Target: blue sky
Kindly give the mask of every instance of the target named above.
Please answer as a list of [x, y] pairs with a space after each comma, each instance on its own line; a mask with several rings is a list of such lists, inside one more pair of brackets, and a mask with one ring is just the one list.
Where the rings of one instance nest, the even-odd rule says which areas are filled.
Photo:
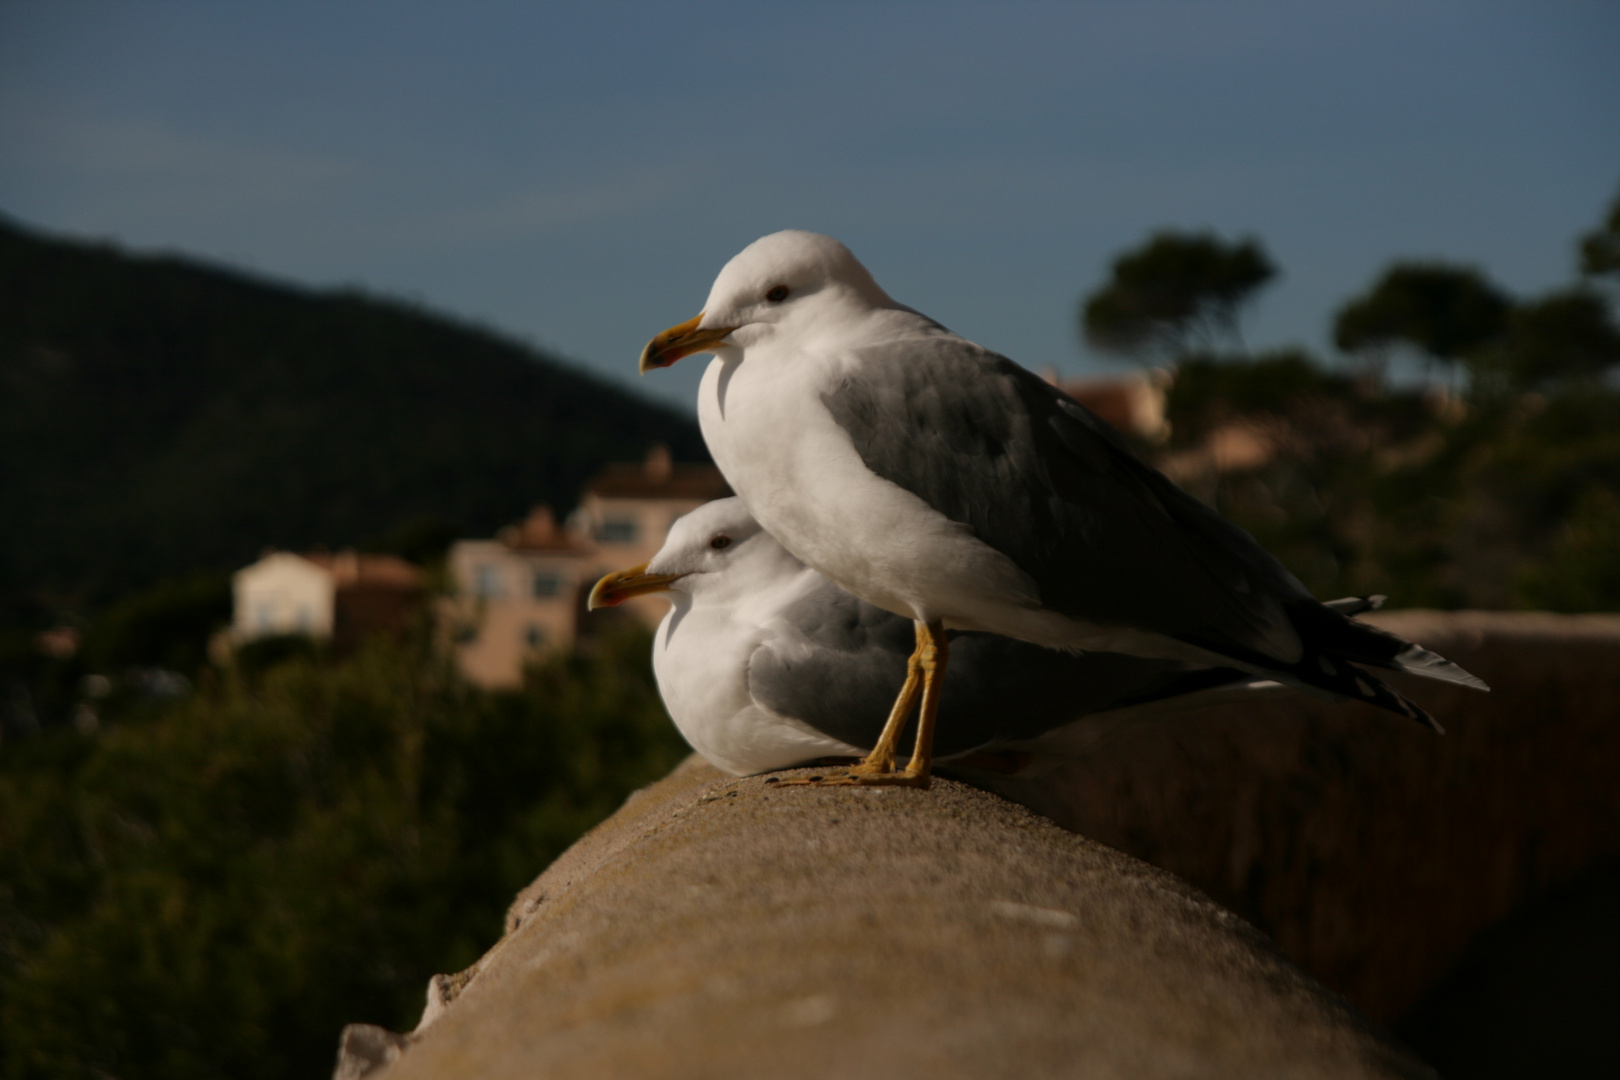
[[[1284, 272], [1245, 324], [1254, 344], [1302, 343], [1325, 352], [1329, 314], [1397, 255], [1476, 262], [1516, 293], [1549, 289], [1572, 276], [1572, 237], [1597, 222], [1620, 180], [1620, 3], [1163, 2], [1036, 4], [677, 4], [112, 2], [0, 0], [0, 211], [46, 230], [210, 257], [310, 286], [357, 285], [488, 324], [635, 386], [634, 360], [647, 336], [696, 312], [722, 262], [759, 234], [790, 226], [833, 233], [850, 245], [894, 296], [1027, 365], [1079, 372], [1107, 365], [1081, 350], [1073, 325], [1077, 298], [1099, 284], [1113, 255], [1163, 225], [1261, 237]], [[640, 379], [638, 388], [690, 406], [697, 363]]]

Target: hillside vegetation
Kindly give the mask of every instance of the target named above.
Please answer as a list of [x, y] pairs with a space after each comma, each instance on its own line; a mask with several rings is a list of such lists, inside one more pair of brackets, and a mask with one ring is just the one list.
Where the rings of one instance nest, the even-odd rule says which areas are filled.
[[429, 977], [467, 967], [500, 936], [505, 905], [520, 887], [635, 788], [662, 776], [687, 752], [660, 705], [647, 660], [651, 636], [634, 628], [606, 638], [590, 658], [560, 658], [530, 673], [522, 692], [490, 693], [467, 687], [431, 652], [425, 635], [401, 643], [381, 639], [342, 664], [301, 655], [259, 672], [240, 667], [210, 677], [183, 702], [129, 708], [94, 736], [63, 728], [5, 746], [0, 758], [0, 1077], [290, 1078], [328, 1075], [342, 1024], [362, 1020], [406, 1031], [417, 1023]]
[[268, 545], [289, 548], [408, 540], [410, 532], [488, 534], [541, 500], [568, 508], [585, 476], [608, 460], [639, 460], [653, 441], [667, 442], [678, 460], [708, 460], [693, 420], [490, 331], [358, 292], [316, 292], [272, 283], [175, 257], [135, 256], [107, 246], [45, 238], [0, 219], [0, 495], [7, 526], [0, 534], [0, 626], [35, 620], [37, 607], [90, 605], [167, 578], [244, 565]]

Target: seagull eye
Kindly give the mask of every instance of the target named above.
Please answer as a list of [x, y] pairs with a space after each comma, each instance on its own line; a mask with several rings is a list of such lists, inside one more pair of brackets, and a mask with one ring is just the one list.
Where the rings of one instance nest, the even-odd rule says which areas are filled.
[[713, 549], [720, 550], [729, 546], [732, 542], [730, 537], [723, 534], [718, 534], [711, 539], [709, 546]]
[[788, 286], [784, 285], [777, 285], [768, 291], [765, 298], [772, 303], [779, 303], [787, 299], [790, 294], [790, 290]]

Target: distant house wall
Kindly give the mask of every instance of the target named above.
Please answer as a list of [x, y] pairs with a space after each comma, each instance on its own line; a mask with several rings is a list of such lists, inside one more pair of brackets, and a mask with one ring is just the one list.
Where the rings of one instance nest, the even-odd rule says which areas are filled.
[[420, 609], [421, 590], [374, 586], [363, 583], [350, 587], [339, 586], [336, 591], [332, 638], [340, 650], [353, 647], [370, 634], [380, 632], [398, 633], [405, 630]]
[[701, 504], [701, 500], [672, 500], [642, 497], [603, 497], [587, 491], [581, 501], [575, 524], [593, 543], [603, 561], [617, 570], [649, 560], [660, 549], [674, 519]]
[[453, 545], [447, 558], [452, 595], [439, 604], [441, 630], [451, 643], [459, 669], [468, 680], [490, 688], [520, 686], [524, 665], [553, 650], [567, 650], [615, 619], [629, 616], [655, 628], [668, 610], [668, 600], [657, 596], [634, 597], [615, 612], [586, 613], [585, 600], [592, 585], [604, 574], [648, 562], [662, 546], [675, 519], [730, 490], [713, 465], [673, 463], [664, 447], [654, 447], [644, 462], [608, 464], [586, 483], [579, 504], [565, 526], [557, 523], [548, 507], [538, 505], [523, 522], [503, 528], [494, 540], [463, 540]]
[[453, 593], [441, 610], [459, 669], [471, 682], [491, 688], [520, 686], [524, 665], [551, 650], [572, 648], [576, 638], [576, 610], [581, 589], [589, 589], [598, 575], [587, 553], [579, 551], [538, 552], [515, 549], [497, 540], [468, 540], [454, 543], [447, 559]]
[[[653, 446], [644, 462], [608, 464], [586, 483], [578, 507], [570, 520], [570, 529], [593, 546], [601, 573], [622, 570], [648, 561], [661, 549], [675, 520], [711, 500], [729, 495], [731, 491], [717, 468], [709, 464], [673, 463], [666, 448]], [[654, 595], [629, 599], [622, 609], [650, 627], [656, 627], [669, 607], [667, 601]]]
[[237, 641], [287, 634], [305, 634], [322, 639], [331, 639], [334, 630], [335, 582], [331, 574], [300, 556], [286, 552], [274, 552], [233, 575], [234, 606], [232, 636]]
[[273, 552], [233, 575], [234, 608], [230, 639], [235, 644], [270, 636], [300, 633], [331, 642], [340, 650], [354, 647], [371, 632], [402, 632], [417, 612], [422, 592], [419, 569], [393, 556], [361, 555], [350, 551], [336, 554]]
[[[599, 568], [592, 581], [606, 573], [625, 569], [649, 561], [662, 548], [674, 521], [710, 500], [702, 498], [666, 498], [655, 496], [604, 497], [587, 491], [571, 524], [592, 539], [595, 549], [595, 566]], [[623, 610], [651, 628], [658, 625], [669, 608], [667, 600], [655, 595], [631, 598], [623, 604]]]

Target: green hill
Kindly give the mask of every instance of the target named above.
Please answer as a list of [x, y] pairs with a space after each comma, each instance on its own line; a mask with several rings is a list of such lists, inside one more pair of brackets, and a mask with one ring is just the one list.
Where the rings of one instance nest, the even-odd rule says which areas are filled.
[[269, 546], [349, 545], [438, 523], [485, 535], [539, 501], [570, 507], [584, 478], [606, 460], [640, 458], [653, 440], [667, 442], [678, 460], [708, 459], [694, 421], [490, 331], [404, 304], [343, 290], [317, 293], [178, 258], [130, 255], [113, 247], [44, 237], [0, 219], [0, 592], [8, 616], [42, 597], [91, 603], [168, 577], [241, 565]]

